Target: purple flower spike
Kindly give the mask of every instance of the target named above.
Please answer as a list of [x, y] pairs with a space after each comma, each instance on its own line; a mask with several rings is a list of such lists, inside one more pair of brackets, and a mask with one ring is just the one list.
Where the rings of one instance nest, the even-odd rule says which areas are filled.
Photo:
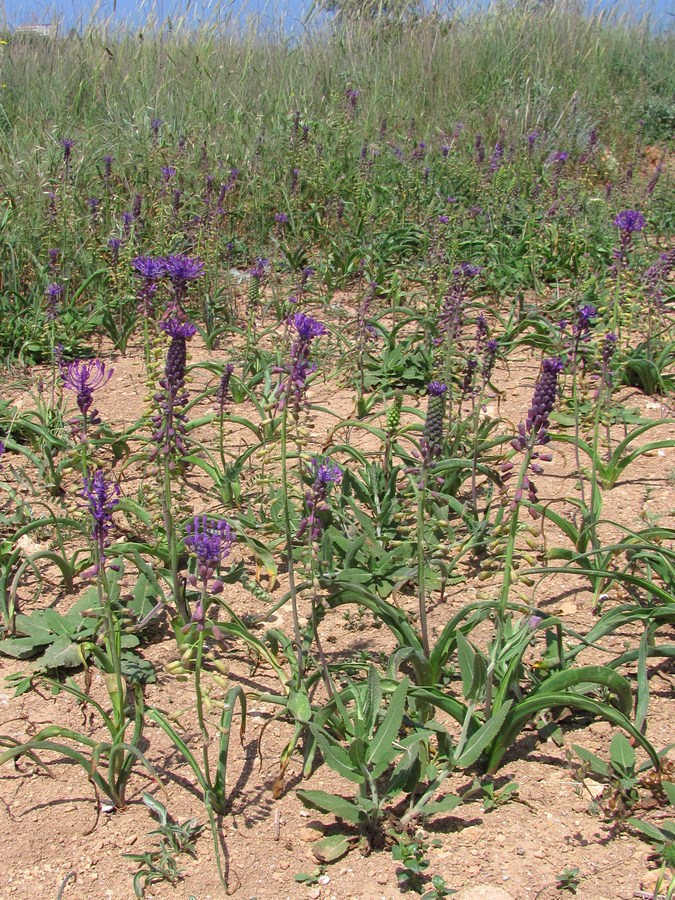
[[231, 377], [234, 371], [234, 364], [228, 362], [224, 368], [216, 395], [220, 405], [221, 415], [224, 411], [224, 407], [229, 397], [229, 388]]
[[56, 283], [52, 283], [48, 287], [45, 293], [47, 298], [45, 317], [48, 321], [53, 322], [58, 318], [59, 312], [59, 303], [63, 290], [63, 285]]
[[74, 140], [66, 138], [61, 138], [60, 143], [63, 149], [63, 159], [68, 167], [71, 156], [71, 152], [75, 142]]
[[316, 364], [308, 362], [312, 341], [316, 338], [327, 334], [326, 326], [304, 313], [295, 313], [288, 321], [297, 333], [297, 338], [294, 342], [291, 349], [291, 363], [274, 370], [285, 375], [277, 388], [278, 408], [283, 409], [290, 399], [297, 414], [303, 401], [309, 376], [316, 370]]
[[291, 323], [297, 332], [301, 341], [309, 343], [317, 337], [327, 334], [326, 326], [309, 316], [303, 313], [295, 313], [291, 319]]
[[621, 231], [627, 234], [632, 234], [643, 230], [646, 225], [646, 221], [644, 215], [640, 212], [636, 210], [622, 210], [615, 218], [613, 222], [616, 227]]
[[138, 256], [132, 260], [131, 264], [135, 274], [143, 278], [143, 282], [137, 294], [139, 315], [150, 316], [153, 312], [153, 302], [159, 279], [163, 276], [165, 269], [163, 259], [149, 256]]
[[296, 537], [300, 537], [308, 531], [313, 543], [318, 543], [323, 533], [325, 525], [320, 513], [327, 513], [330, 509], [327, 499], [331, 485], [339, 485], [342, 479], [342, 474], [340, 468], [328, 459], [323, 462], [315, 456], [310, 463], [310, 473], [313, 479], [311, 489], [306, 492], [307, 515], [301, 520]]
[[150, 462], [154, 460], [160, 453], [169, 460], [169, 466], [173, 467], [187, 452], [187, 446], [185, 438], [187, 416], [182, 410], [188, 400], [188, 394], [184, 389], [187, 355], [186, 340], [194, 335], [197, 329], [189, 322], [174, 317], [160, 324], [160, 328], [172, 339], [167, 354], [164, 375], [160, 382], [161, 391], [154, 396], [160, 410], [152, 419], [154, 428], [152, 439], [155, 444], [149, 455]]
[[254, 279], [261, 280], [266, 276], [269, 265], [269, 259], [258, 257], [254, 265], [250, 270], [249, 275]]
[[179, 338], [184, 340], [194, 336], [197, 332], [197, 328], [191, 323], [187, 321], [182, 321], [177, 318], [172, 318], [162, 323], [159, 326], [167, 335], [173, 339]]
[[203, 275], [204, 271], [204, 263], [198, 258], [192, 258], [182, 254], [176, 254], [165, 257], [163, 261], [164, 269], [164, 275], [176, 286], [184, 286], [189, 282], [197, 279]]
[[235, 539], [235, 535], [227, 522], [203, 516], [194, 516], [193, 521], [186, 526], [185, 546], [196, 556], [197, 578], [206, 586], [216, 573], [224, 560], [229, 554]]
[[428, 384], [427, 389], [429, 396], [436, 397], [441, 397], [446, 393], [447, 389], [447, 385], [437, 381], [433, 381]]
[[549, 423], [549, 416], [553, 409], [557, 395], [557, 383], [559, 374], [563, 371], [563, 364], [560, 358], [555, 357], [543, 360], [542, 370], [536, 385], [531, 405], [526, 419], [525, 428], [527, 435], [536, 437], [536, 443], [547, 443], [549, 439], [547, 434]]
[[95, 425], [100, 423], [97, 410], [92, 408], [94, 391], [106, 384], [110, 379], [114, 370], [110, 368], [107, 369], [102, 361], [96, 360], [84, 361], [76, 360], [71, 362], [62, 369], [62, 375], [64, 387], [76, 393], [76, 401], [83, 418], [82, 427], [82, 433], [86, 435], [88, 425]]
[[165, 273], [165, 261], [161, 258], [146, 256], [138, 256], [132, 260], [131, 264], [133, 269], [136, 274], [150, 281], [158, 281]]
[[92, 477], [89, 473], [83, 477], [83, 486], [82, 495], [88, 503], [90, 513], [93, 519], [92, 535], [98, 547], [100, 559], [103, 559], [107, 538], [112, 522], [112, 516], [115, 506], [119, 503], [120, 487], [116, 482], [107, 483], [102, 469], [98, 469]]

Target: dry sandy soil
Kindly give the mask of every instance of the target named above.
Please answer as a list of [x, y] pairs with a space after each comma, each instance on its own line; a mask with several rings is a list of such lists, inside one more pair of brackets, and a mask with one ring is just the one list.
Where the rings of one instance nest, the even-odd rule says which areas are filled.
[[[428, 824], [429, 874], [441, 874], [451, 889], [481, 883], [504, 889], [515, 900], [549, 900], [562, 894], [555, 880], [566, 866], [579, 868], [578, 896], [592, 900], [629, 900], [636, 891], [653, 889], [656, 870], [650, 846], [629, 830], [616, 829], [594, 810], [588, 787], [580, 784], [569, 748], [577, 743], [607, 758], [612, 727], [570, 716], [562, 724], [564, 745], [539, 740], [536, 730], [525, 731], [509, 751], [495, 779], [499, 787], [513, 780], [519, 785], [517, 798], [487, 814], [477, 799]], [[127, 900], [132, 897], [133, 863], [122, 855], [151, 849], [154, 823], [140, 800], [143, 789], [163, 800], [176, 820], [206, 820], [193, 775], [159, 728], [148, 723], [145, 748], [163, 783], [161, 788], [140, 770], [132, 779], [127, 809], [98, 815], [94, 795], [81, 769], [53, 758], [50, 778], [25, 758], [0, 770], [0, 899], [53, 900], [71, 872], [62, 894], [64, 900]], [[293, 876], [318, 869], [310, 847], [317, 832], [307, 826], [319, 817], [304, 810], [294, 791], [301, 783], [301, 764], [295, 757], [290, 764], [284, 796], [274, 801], [271, 787], [278, 773], [279, 753], [293, 730], [285, 721], [272, 722], [259, 740], [273, 708], [252, 699], [243, 743], [232, 742], [229, 780], [233, 811], [221, 821], [231, 892], [245, 899], [309, 898], [374, 900], [401, 897], [392, 855], [384, 852], [365, 857], [355, 851], [326, 869], [320, 884], [298, 885]], [[657, 519], [663, 526], [675, 526], [675, 450], [664, 450], [638, 460], [614, 489], [605, 493], [604, 517], [635, 528]], [[97, 731], [70, 697], [41, 688], [15, 699], [3, 678], [28, 667], [28, 663], [0, 658], [0, 733], [22, 739], [50, 722]], [[142, 652], [157, 668], [157, 682], [147, 688], [147, 703], [180, 715], [184, 738], [195, 749], [199, 744], [191, 681], [179, 681], [162, 669], [177, 654], [165, 620], [160, 621]], [[137, 350], [125, 357], [115, 356], [113, 381], [96, 397], [104, 421], [131, 422], [143, 413], [145, 389]], [[185, 880], [148, 887], [147, 898], [222, 898], [208, 828], [196, 842], [197, 858], [179, 857]], [[547, 577], [537, 587], [537, 602], [582, 632], [595, 622], [590, 591], [581, 579]], [[323, 626], [330, 657], [341, 658], [357, 650], [386, 655], [393, 649], [389, 636], [366, 616], [361, 630], [351, 629], [338, 611]], [[650, 669], [652, 691], [647, 734], [658, 749], [674, 741], [672, 663], [654, 659]], [[493, 382], [503, 391], [499, 411], [510, 422], [520, 421], [528, 407], [537, 364], [524, 358], [498, 369]], [[542, 499], [577, 495], [571, 447], [559, 445], [538, 484]], [[463, 604], [479, 596], [495, 596], [499, 585], [470, 578], [431, 606], [430, 625], [436, 632]], [[252, 691], [273, 686], [269, 669], [253, 666], [240, 648], [231, 648], [229, 679]], [[351, 392], [317, 381], [311, 398], [348, 416], [353, 404]], [[656, 419], [665, 414], [658, 402], [624, 389], [620, 401]], [[266, 607], [237, 585], [226, 596], [236, 611], [262, 613]], [[343, 791], [350, 790], [324, 765], [302, 786]], [[64, 612], [78, 597], [60, 594], [56, 587], [38, 600]], [[637, 632], [629, 628], [603, 645], [619, 654], [627, 642], [635, 644]], [[313, 444], [321, 447], [334, 420], [317, 416]], [[461, 790], [471, 785], [472, 773], [453, 778], [450, 789]], [[290, 612], [282, 607], [273, 623], [289, 629]], [[193, 362], [209, 356], [196, 342], [191, 349]], [[647, 439], [672, 435], [672, 426], [665, 425]], [[399, 595], [396, 602], [413, 610], [414, 597]], [[547, 540], [564, 546], [565, 539], [547, 529]], [[20, 401], [25, 390], [19, 382], [9, 392]], [[603, 653], [588, 652], [581, 661], [604, 660]], [[101, 676], [95, 671], [92, 692], [101, 694]], [[666, 813], [656, 808], [648, 813], [654, 822]], [[23, 611], [31, 609], [29, 584]], [[669, 628], [663, 628], [659, 638], [667, 642]]]

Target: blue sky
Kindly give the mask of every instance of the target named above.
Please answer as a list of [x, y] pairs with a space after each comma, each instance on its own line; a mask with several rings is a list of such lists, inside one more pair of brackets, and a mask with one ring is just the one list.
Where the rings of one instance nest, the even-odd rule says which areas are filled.
[[[50, 21], [56, 16], [65, 27], [71, 27], [80, 21], [89, 19], [94, 9], [106, 17], [114, 13], [117, 20], [132, 22], [136, 27], [153, 14], [162, 21], [167, 15], [179, 16], [187, 12], [198, 18], [212, 18], [216, 7], [224, 11], [239, 12], [244, 17], [248, 14], [262, 15], [264, 20], [269, 22], [283, 20], [289, 28], [296, 22], [304, 17], [311, 6], [313, 0], [0, 0], [0, 18], [5, 17], [9, 25]], [[619, 4], [621, 9], [640, 10], [653, 10], [654, 17], [665, 24], [674, 23], [675, 0], [600, 0], [600, 5], [611, 8]]]

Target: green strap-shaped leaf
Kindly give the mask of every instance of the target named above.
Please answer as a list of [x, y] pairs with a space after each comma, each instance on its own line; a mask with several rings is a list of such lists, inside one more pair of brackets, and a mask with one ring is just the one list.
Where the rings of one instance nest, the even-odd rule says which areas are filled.
[[634, 726], [626, 716], [610, 705], [596, 701], [586, 695], [574, 693], [570, 691], [550, 692], [538, 691], [536, 695], [523, 700], [514, 707], [505, 721], [501, 733], [492, 747], [488, 764], [488, 774], [496, 771], [507, 748], [520, 732], [526, 723], [540, 711], [556, 707], [577, 708], [593, 714], [623, 729], [641, 745], [649, 755], [655, 768], [660, 765], [658, 754], [650, 742]]
[[[391, 696], [386, 715], [368, 747], [368, 759], [372, 766], [374, 778], [379, 776], [389, 763], [392, 745], [398, 736], [405, 710], [405, 703], [409, 684], [409, 680], [406, 676]], [[384, 763], [385, 758], [389, 761]]]
[[330, 813], [349, 823], [358, 825], [363, 815], [362, 811], [352, 802], [338, 795], [334, 795], [320, 790], [298, 790], [296, 794], [305, 807], [323, 812]]

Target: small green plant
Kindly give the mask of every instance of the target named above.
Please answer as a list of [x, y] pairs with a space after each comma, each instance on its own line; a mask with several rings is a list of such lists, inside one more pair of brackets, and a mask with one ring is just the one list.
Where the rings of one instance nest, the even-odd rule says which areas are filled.
[[[675, 820], [669, 820], [661, 821], [657, 826], [637, 818], [630, 818], [628, 822], [645, 836], [654, 847], [664, 867], [668, 867], [675, 876]], [[660, 785], [671, 807], [675, 807], [675, 782], [662, 780]]]
[[609, 763], [582, 747], [574, 744], [572, 748], [583, 762], [580, 773], [582, 783], [586, 773], [590, 771], [604, 779], [607, 785], [606, 794], [598, 802], [607, 819], [621, 821], [627, 817], [629, 810], [639, 801], [638, 774], [636, 770], [636, 754], [625, 735], [619, 732], [612, 739], [610, 746], [610, 759]]
[[320, 865], [311, 873], [297, 873], [294, 877], [294, 879], [297, 883], [302, 884], [308, 887], [319, 883], [319, 879], [325, 874], [326, 869], [326, 865]]
[[566, 866], [561, 873], [557, 876], [556, 887], [560, 890], [565, 890], [576, 895], [578, 887], [580, 886], [581, 880], [579, 874], [581, 870], [577, 867], [572, 867]]
[[399, 888], [404, 891], [413, 891], [418, 894], [422, 894], [427, 877], [425, 873], [430, 864], [426, 856], [427, 847], [422, 838], [410, 840], [401, 840], [392, 847], [392, 859], [402, 864], [397, 870], [397, 877]]
[[492, 811], [514, 799], [518, 796], [519, 786], [516, 782], [510, 782], [500, 789], [496, 788], [494, 783], [491, 779], [484, 782], [480, 787], [482, 793], [483, 805], [483, 809], [486, 813]]
[[159, 828], [149, 832], [148, 836], [158, 836], [155, 849], [136, 854], [124, 854], [124, 857], [130, 859], [138, 864], [138, 869], [133, 878], [134, 893], [137, 898], [144, 898], [146, 887], [164, 880], [174, 886], [183, 876], [175, 857], [184, 853], [196, 859], [196, 853], [193, 845], [203, 828], [195, 819], [189, 819], [181, 824], [172, 821], [166, 808], [158, 799], [143, 791], [142, 799], [149, 811], [158, 818]]

